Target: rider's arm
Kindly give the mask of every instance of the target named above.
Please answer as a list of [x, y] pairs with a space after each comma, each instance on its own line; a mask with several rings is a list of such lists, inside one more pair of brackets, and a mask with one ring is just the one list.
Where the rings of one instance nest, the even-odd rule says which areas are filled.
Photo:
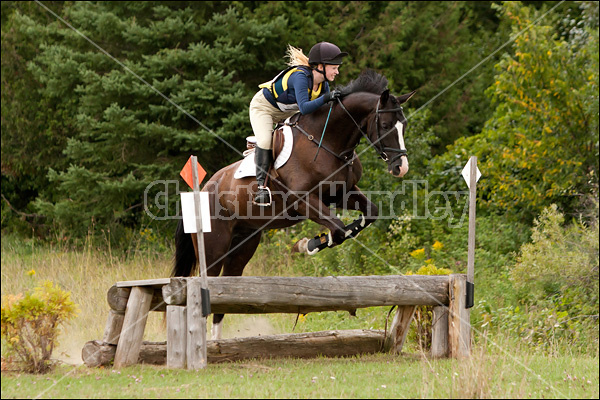
[[[290, 92], [293, 92], [301, 114], [308, 114], [313, 112], [323, 105], [325, 103], [322, 95], [313, 101], [309, 100], [308, 87], [309, 81], [307, 76], [301, 72], [295, 72], [290, 77], [288, 81], [288, 85]], [[329, 91], [328, 87], [325, 83], [323, 94]]]

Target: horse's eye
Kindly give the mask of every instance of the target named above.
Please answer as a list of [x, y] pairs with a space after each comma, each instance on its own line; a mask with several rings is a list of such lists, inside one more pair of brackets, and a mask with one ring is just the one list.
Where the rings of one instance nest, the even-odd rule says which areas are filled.
[[384, 122], [383, 124], [382, 122], [382, 126], [384, 129], [388, 129], [390, 125], [386, 122]]

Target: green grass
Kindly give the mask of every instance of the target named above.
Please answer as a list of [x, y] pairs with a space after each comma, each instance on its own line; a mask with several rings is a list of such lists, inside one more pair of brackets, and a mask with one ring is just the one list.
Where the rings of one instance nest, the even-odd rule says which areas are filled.
[[550, 359], [538, 356], [520, 356], [514, 358], [496, 354], [484, 354], [476, 352], [469, 360], [430, 360], [406, 356], [396, 357], [384, 354], [341, 359], [285, 360], [264, 360], [212, 365], [201, 371], [170, 370], [162, 367], [134, 366], [119, 370], [61, 366], [49, 375], [2, 374], [2, 398], [157, 398], [161, 397], [180, 398], [543, 398], [598, 398], [598, 359], [593, 357], [561, 357]]
[[[115, 371], [111, 368], [90, 369], [81, 364], [81, 349], [87, 340], [101, 339], [109, 309], [105, 297], [109, 287], [119, 280], [158, 278], [167, 276], [171, 265], [172, 252], [138, 252], [131, 256], [120, 255], [88, 246], [83, 251], [57, 246], [42, 246], [34, 241], [2, 237], [2, 294], [17, 294], [48, 278], [72, 293], [72, 299], [80, 306], [80, 313], [72, 323], [64, 327], [59, 338], [60, 344], [53, 356], [62, 362], [52, 373], [44, 375], [30, 375], [5, 370], [4, 359], [1, 384], [3, 398], [113, 398], [203, 397], [230, 398], [307, 398], [311, 397], [366, 398], [598, 398], [598, 345], [590, 347], [589, 355], [569, 354], [567, 349], [557, 345], [551, 356], [539, 354], [537, 350], [500, 333], [488, 336], [475, 329], [473, 356], [465, 360], [431, 360], [421, 354], [410, 333], [405, 348], [409, 355], [395, 356], [384, 354], [339, 359], [285, 360], [260, 360], [212, 365], [201, 371], [170, 370], [163, 367], [134, 366]], [[228, 315], [225, 320], [223, 337], [234, 337], [334, 329], [383, 329], [389, 308], [375, 307], [357, 310], [357, 317], [351, 317], [345, 312], [312, 313], [298, 319], [296, 326], [296, 315], [281, 314], [259, 315]], [[286, 275], [285, 271], [293, 261], [291, 257], [283, 256], [284, 264], [274, 265], [263, 262], [270, 256], [259, 253], [253, 263], [248, 266], [245, 275]], [[150, 313], [145, 340], [164, 341], [166, 336], [161, 313]]]

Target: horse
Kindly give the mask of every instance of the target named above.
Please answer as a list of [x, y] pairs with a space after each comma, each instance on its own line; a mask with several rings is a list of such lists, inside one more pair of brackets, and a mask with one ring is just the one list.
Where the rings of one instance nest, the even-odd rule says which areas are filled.
[[[201, 190], [208, 192], [211, 220], [211, 231], [204, 233], [207, 276], [240, 276], [257, 249], [263, 230], [286, 228], [309, 218], [330, 231], [311, 239], [303, 238], [294, 245], [293, 251], [306, 253], [312, 255], [326, 248], [342, 244], [345, 240], [356, 237], [361, 231], [377, 219], [379, 209], [360, 190], [357, 185], [362, 175], [362, 166], [355, 150], [364, 136], [387, 164], [389, 174], [401, 178], [408, 172], [408, 159], [403, 137], [407, 123], [401, 104], [409, 100], [416, 91], [396, 97], [389, 92], [387, 78], [371, 70], [366, 70], [355, 80], [340, 89], [345, 96], [307, 115], [297, 114], [285, 122], [293, 137], [293, 148], [287, 162], [276, 170], [271, 169], [268, 180], [272, 201], [270, 206], [260, 207], [251, 203], [257, 186], [255, 177], [235, 179], [234, 174], [242, 161], [236, 162], [217, 171]], [[180, 219], [175, 234], [175, 260], [171, 276], [190, 276], [197, 272], [198, 251], [196, 233], [186, 234]], [[358, 210], [362, 215], [347, 226], [336, 216], [335, 209]], [[213, 314], [213, 340], [221, 337], [223, 314]], [[279, 151], [278, 138], [285, 126], [275, 130], [274, 153]]]

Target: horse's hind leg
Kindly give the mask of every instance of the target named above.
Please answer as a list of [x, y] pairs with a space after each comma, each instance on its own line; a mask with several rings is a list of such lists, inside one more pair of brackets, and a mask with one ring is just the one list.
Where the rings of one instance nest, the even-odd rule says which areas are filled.
[[[261, 235], [261, 231], [245, 229], [236, 229], [233, 234], [230, 248], [223, 265], [223, 272], [222, 276], [241, 276], [245, 267], [254, 254], [260, 241]], [[222, 334], [222, 323], [224, 314], [213, 314], [212, 340], [217, 340], [221, 338]]]

